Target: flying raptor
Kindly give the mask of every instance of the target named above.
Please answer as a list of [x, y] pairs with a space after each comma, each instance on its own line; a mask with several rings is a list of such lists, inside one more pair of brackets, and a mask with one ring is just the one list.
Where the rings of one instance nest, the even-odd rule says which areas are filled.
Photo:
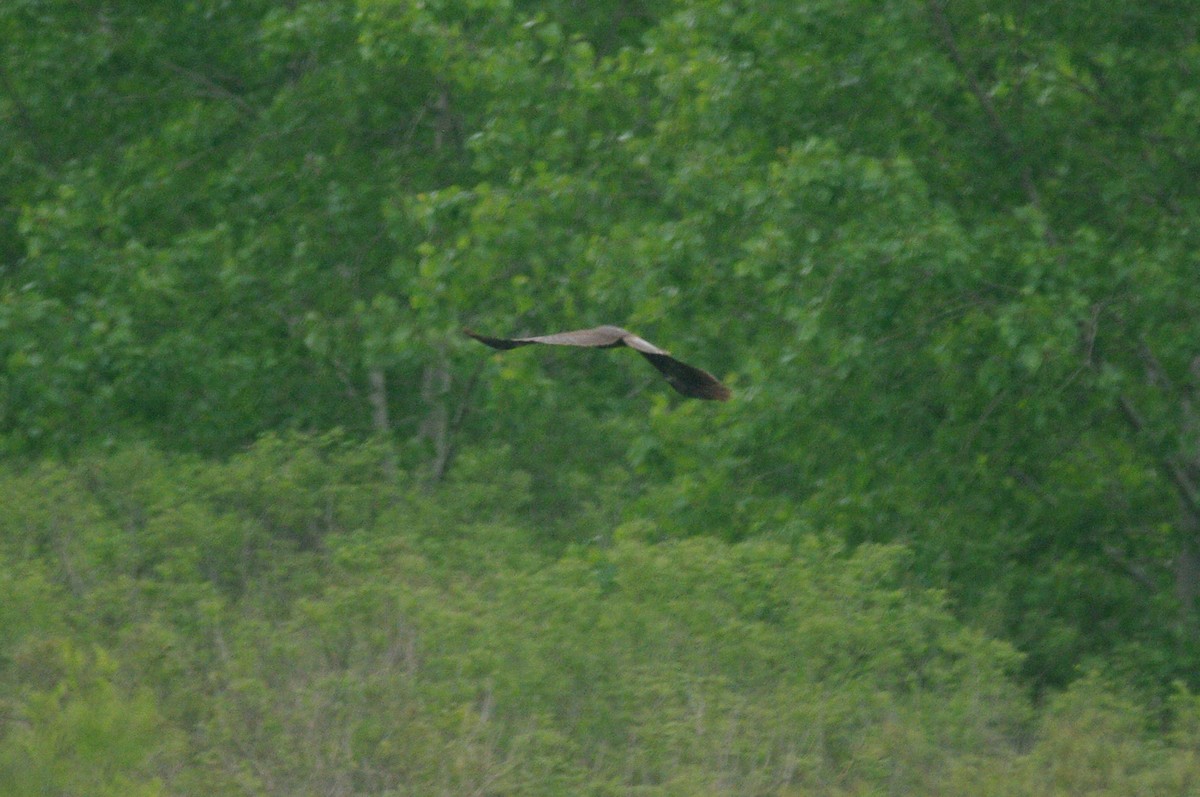
[[709, 400], [727, 401], [731, 396], [731, 391], [711, 374], [699, 368], [684, 363], [640, 337], [620, 327], [606, 325], [589, 329], [570, 331], [546, 335], [515, 338], [499, 338], [482, 335], [468, 329], [463, 330], [465, 334], [495, 349], [506, 350], [528, 345], [539, 344], [597, 348], [613, 348], [626, 346], [642, 354], [666, 379], [676, 391], [688, 397]]

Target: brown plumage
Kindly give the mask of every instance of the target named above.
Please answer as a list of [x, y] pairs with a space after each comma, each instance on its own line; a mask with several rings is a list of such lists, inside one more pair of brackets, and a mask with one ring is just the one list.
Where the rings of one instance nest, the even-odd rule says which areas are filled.
[[708, 372], [675, 359], [669, 353], [628, 331], [616, 326], [607, 325], [594, 328], [539, 336], [515, 338], [498, 338], [481, 335], [468, 329], [463, 330], [465, 334], [495, 349], [505, 350], [535, 344], [560, 345], [597, 348], [612, 348], [626, 346], [642, 354], [667, 380], [674, 389], [685, 396], [701, 399], [725, 401], [731, 397], [731, 391]]

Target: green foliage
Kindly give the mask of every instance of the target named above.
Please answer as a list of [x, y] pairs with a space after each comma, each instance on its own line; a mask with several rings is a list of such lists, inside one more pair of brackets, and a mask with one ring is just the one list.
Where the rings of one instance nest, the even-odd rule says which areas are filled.
[[[1200, 644], [1198, 374], [1197, 6], [1178, 0], [1113, 8], [1096, 3], [653, 0], [343, 0], [113, 4], [15, 0], [0, 14], [0, 354], [0, 621], [4, 771], [32, 790], [277, 792], [556, 793], [724, 793], [1031, 792], [1040, 779], [1063, 792], [1187, 791]], [[516, 333], [620, 322], [714, 372], [736, 390], [724, 406], [680, 400], [631, 352], [483, 351], [457, 328]], [[115, 766], [83, 784], [62, 741], [85, 736], [113, 745]], [[74, 675], [34, 682], [17, 664], [43, 649]], [[1106, 770], [1080, 729], [1094, 726], [1117, 750]], [[1013, 677], [1048, 703], [1032, 712], [1013, 691]], [[19, 750], [52, 751], [18, 774]]]
[[1199, 774], [1193, 723], [1195, 697], [1183, 692], [1178, 695], [1176, 720], [1184, 731], [1175, 740], [1192, 739], [1181, 745], [1165, 744], [1148, 731], [1152, 724], [1145, 708], [1133, 696], [1127, 695], [1092, 674], [1074, 683], [1068, 691], [1051, 700], [1027, 753], [1003, 760], [987, 758], [967, 762], [935, 793], [997, 795], [1057, 795], [1188, 794], [1196, 788]]
[[166, 793], [163, 778], [179, 748], [182, 733], [165, 725], [153, 694], [145, 688], [121, 689], [113, 680], [116, 663], [102, 648], [86, 649], [67, 639], [46, 638], [41, 644], [17, 648], [11, 670], [15, 670], [21, 694], [0, 745], [0, 793], [15, 795], [35, 793], [82, 793], [102, 795], [134, 795], [150, 797]]
[[[497, 794], [721, 793], [840, 794], [888, 792], [1029, 794], [1048, 778], [1066, 793], [1178, 789], [1196, 781], [1194, 698], [1183, 688], [1160, 711], [1172, 731], [1155, 736], [1156, 719], [1118, 686], [1091, 677], [1054, 700], [1036, 722], [1014, 678], [1020, 654], [955, 620], [942, 595], [915, 585], [913, 554], [898, 545], [846, 546], [812, 537], [797, 545], [759, 540], [730, 545], [708, 537], [651, 542], [634, 526], [617, 529], [612, 540], [547, 555], [537, 536], [513, 525], [524, 513], [520, 499], [506, 505], [468, 465], [448, 490], [460, 499], [453, 504], [379, 482], [379, 452], [328, 437], [269, 439], [223, 465], [134, 447], [62, 467], [7, 474], [0, 497], [21, 510], [0, 528], [6, 559], [3, 607], [28, 619], [7, 624], [0, 653], [0, 691], [9, 720], [0, 739], [0, 769], [14, 794], [49, 789], [112, 793], [462, 793], [485, 788]], [[82, 521], [119, 539], [71, 549], [28, 542], [38, 529], [71, 529]], [[227, 585], [210, 569], [225, 548], [243, 552], [242, 581]], [[222, 525], [245, 530], [241, 537], [198, 533]], [[55, 499], [21, 504], [16, 498], [32, 491]], [[476, 506], [507, 507], [481, 522]], [[269, 561], [254, 552], [276, 539]]]

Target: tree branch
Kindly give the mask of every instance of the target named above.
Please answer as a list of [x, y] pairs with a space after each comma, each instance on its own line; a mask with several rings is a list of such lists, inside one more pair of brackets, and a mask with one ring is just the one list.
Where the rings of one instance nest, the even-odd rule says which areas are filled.
[[188, 78], [205, 89], [203, 96], [228, 100], [247, 116], [252, 117], [256, 115], [255, 109], [240, 96], [219, 84], [203, 73], [181, 66], [167, 59], [162, 59], [161, 63], [172, 71]]
[[1106, 558], [1119, 567], [1149, 592], [1158, 592], [1159, 586], [1142, 565], [1128, 559], [1119, 549], [1111, 545], [1104, 545], [1101, 549]]
[[[1010, 157], [1017, 163], [1020, 182], [1028, 203], [1039, 211], [1043, 210], [1041, 198], [1022, 147], [1006, 128], [990, 96], [980, 84], [959, 48], [954, 30], [945, 12], [945, 0], [928, 0], [928, 7], [935, 26], [948, 55], [960, 73], [970, 92], [981, 108], [993, 134]], [[1047, 244], [1058, 246], [1058, 239], [1052, 228], [1047, 226], [1045, 233]]]
[[[1200, 520], [1200, 493], [1189, 477], [1186, 470], [1176, 456], [1164, 455], [1157, 458], [1159, 465], [1171, 481], [1188, 511], [1195, 518]], [[1135, 431], [1140, 434], [1145, 433], [1146, 423], [1131, 400], [1124, 393], [1117, 396], [1118, 406], [1126, 420]]]

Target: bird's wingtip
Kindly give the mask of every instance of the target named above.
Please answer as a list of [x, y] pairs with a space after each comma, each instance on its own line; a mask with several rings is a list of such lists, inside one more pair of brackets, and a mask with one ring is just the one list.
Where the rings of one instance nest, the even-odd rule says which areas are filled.
[[729, 401], [732, 397], [732, 391], [726, 386], [720, 382], [716, 382], [706, 386], [695, 396], [704, 399], [724, 402]]

